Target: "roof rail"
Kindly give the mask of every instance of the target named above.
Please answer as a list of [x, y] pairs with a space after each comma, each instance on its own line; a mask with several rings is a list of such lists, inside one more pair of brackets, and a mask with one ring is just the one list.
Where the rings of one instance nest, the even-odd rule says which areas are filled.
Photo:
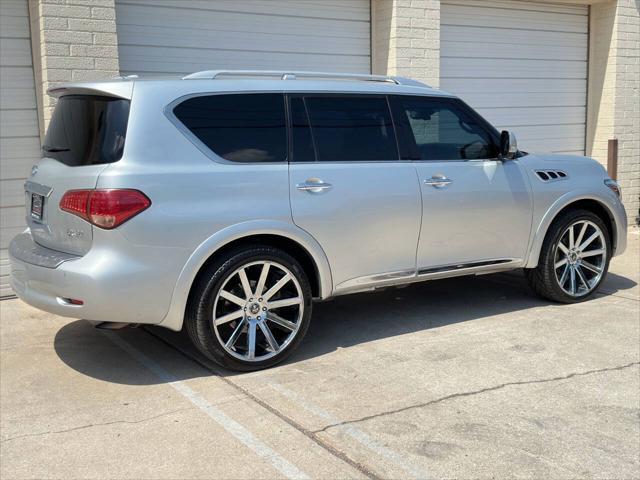
[[392, 76], [361, 74], [353, 74], [329, 72], [303, 71], [257, 70], [209, 70], [192, 73], [181, 78], [185, 80], [200, 79], [216, 79], [223, 76], [250, 77], [259, 77], [263, 76], [272, 77], [278, 77], [282, 80], [295, 80], [298, 78], [316, 78], [352, 80], [393, 83], [399, 85], [428, 87], [428, 85], [414, 80], [401, 77]]

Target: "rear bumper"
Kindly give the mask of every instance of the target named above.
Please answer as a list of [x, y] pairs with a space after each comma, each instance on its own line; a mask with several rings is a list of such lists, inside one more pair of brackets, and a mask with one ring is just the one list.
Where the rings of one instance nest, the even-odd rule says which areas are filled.
[[[166, 313], [170, 291], [162, 295], [157, 290], [158, 281], [156, 272], [132, 258], [113, 251], [107, 251], [96, 248], [81, 257], [62, 253], [37, 245], [28, 230], [13, 239], [9, 248], [11, 267], [11, 285], [16, 294], [25, 302], [37, 308], [61, 316], [99, 321], [155, 324], [160, 322]], [[68, 299], [82, 300], [83, 305], [69, 304]]]

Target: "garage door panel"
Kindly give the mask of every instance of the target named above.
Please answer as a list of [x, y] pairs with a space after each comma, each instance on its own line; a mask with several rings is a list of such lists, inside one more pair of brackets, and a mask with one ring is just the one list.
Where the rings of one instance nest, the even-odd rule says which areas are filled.
[[0, 67], [28, 67], [32, 65], [31, 60], [30, 42], [28, 38], [10, 38], [4, 37], [2, 41], [2, 47], [0, 50]]
[[10, 137], [23, 138], [28, 137], [37, 138], [34, 134], [38, 128], [37, 110], [20, 109], [18, 110], [4, 112], [0, 117], [0, 139], [7, 139]]
[[[209, 0], [178, 0], [181, 9], [201, 11], [200, 15], [206, 15], [210, 12], [226, 13], [231, 12], [236, 12], [259, 16], [274, 15], [296, 17], [314, 17], [332, 19], [342, 19], [369, 22], [368, 11], [362, 9], [358, 1], [335, 0], [331, 1], [319, 0], [296, 0], [295, 8], [292, 8], [291, 0], [241, 0], [217, 0], [213, 2]], [[126, 0], [118, 2], [123, 5], [159, 8], [173, 8], [176, 2], [159, 2], [155, 0]]]
[[528, 151], [550, 151], [580, 153], [584, 151], [588, 58], [588, 7], [581, 5], [561, 5], [536, 2], [505, 0], [443, 0], [441, 5], [441, 88], [459, 95], [497, 127], [512, 130], [516, 133], [521, 148]]
[[441, 32], [442, 47], [445, 54], [450, 42], [466, 42], [502, 45], [513, 45], [522, 48], [529, 46], [549, 46], [572, 47], [587, 50], [584, 41], [586, 33], [560, 31], [556, 32], [529, 30], [524, 30], [515, 26], [504, 25], [499, 31], [495, 29], [478, 26], [472, 29], [464, 26], [447, 25]]
[[0, 297], [12, 294], [9, 284], [9, 262], [6, 248], [13, 237], [25, 228], [23, 184], [33, 164], [40, 155], [40, 146], [37, 113], [35, 85], [32, 64], [27, 0], [0, 0], [0, 191]]
[[239, 69], [286, 69], [293, 68], [303, 70], [316, 70], [318, 65], [331, 65], [331, 70], [339, 72], [368, 71], [369, 67], [369, 61], [368, 57], [355, 58], [350, 56], [345, 56], [298, 54], [262, 53], [257, 59], [254, 52], [216, 51], [215, 62], [209, 61], [198, 56], [188, 58], [185, 54], [163, 55], [155, 49], [146, 49], [144, 53], [136, 55], [131, 52], [125, 61], [121, 61], [121, 70], [127, 72], [149, 74], [178, 74], [216, 68]]
[[447, 76], [442, 79], [446, 80], [447, 90], [451, 90], [458, 94], [475, 93], [569, 93], [575, 92], [584, 94], [586, 91], [586, 87], [584, 79], [553, 79], [549, 78], [539, 79], [493, 78], [494, 79], [472, 78], [455, 78]]
[[586, 107], [572, 107], [551, 106], [547, 107], [529, 107], [525, 109], [519, 107], [509, 108], [482, 108], [477, 111], [484, 117], [491, 120], [491, 122], [497, 125], [507, 125], [515, 128], [517, 127], [539, 125], [566, 125], [575, 124], [577, 119], [581, 119], [585, 118], [586, 112]]
[[441, 68], [447, 72], [447, 78], [467, 78], [470, 69], [474, 70], [476, 78], [502, 78], [506, 77], [513, 78], [555, 78], [586, 79], [587, 65], [584, 61], [569, 61], [558, 60], [554, 61], [544, 60], [501, 59], [501, 67], [498, 71], [494, 65], [485, 58], [441, 58]]
[[116, 13], [121, 72], [126, 73], [183, 74], [205, 69], [286, 69], [331, 70], [362, 73], [370, 73], [370, 33], [368, 0], [352, 0], [348, 2], [297, 1], [294, 9], [291, 2], [284, 0], [269, 2], [246, 0], [214, 2], [190, 0], [186, 1], [171, 0], [160, 3], [144, 0], [117, 0]]
[[553, 92], [530, 93], [525, 92], [523, 93], [475, 93], [459, 94], [467, 103], [477, 109], [488, 108], [496, 108], [496, 105], [508, 104], [510, 108], [517, 108], [526, 109], [532, 107], [538, 107], [542, 106], [547, 107], [553, 106], [564, 107], [568, 107], [585, 106], [585, 101], [584, 94], [579, 92]]
[[[512, 0], [493, 0], [490, 3], [493, 8], [528, 11], [536, 11], [550, 13], [565, 13], [581, 15], [587, 15], [585, 7], [566, 4], [529, 1], [519, 1], [515, 2]], [[451, 0], [442, 3], [463, 5], [467, 6], [484, 7], [488, 4], [487, 0]]]
[[447, 4], [447, 8], [441, 11], [441, 24], [464, 26], [472, 28], [483, 28], [490, 27], [498, 29], [518, 25], [522, 30], [551, 31], [565, 31], [587, 33], [588, 27], [584, 19], [586, 15], [530, 10], [506, 8], [492, 8], [487, 5], [482, 6], [468, 5]]
[[584, 61], [587, 55], [587, 47], [543, 46], [508, 44], [485, 43], [481, 41], [471, 43], [467, 43], [459, 41], [454, 41], [447, 44], [441, 48], [441, 58], [450, 58], [454, 57], [461, 58], [506, 59], [552, 60], [561, 61]]
[[360, 55], [369, 48], [369, 36], [323, 35], [308, 34], [301, 38], [294, 35], [289, 35], [254, 32], [243, 33], [240, 38], [228, 39], [232, 32], [228, 30], [201, 30], [174, 28], [168, 34], [164, 27], [146, 27], [124, 26], [118, 34], [119, 42], [121, 46], [129, 46], [132, 52], [143, 47], [150, 47], [181, 48], [193, 50], [194, 55], [203, 50], [203, 45], [207, 46], [204, 50], [213, 50], [269, 52], [289, 52], [325, 54], [329, 49], [344, 55]]

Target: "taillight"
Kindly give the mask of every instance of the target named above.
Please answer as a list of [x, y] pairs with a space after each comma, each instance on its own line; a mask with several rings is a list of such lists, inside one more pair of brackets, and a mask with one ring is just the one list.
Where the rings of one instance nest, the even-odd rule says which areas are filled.
[[59, 203], [61, 210], [74, 214], [101, 228], [110, 229], [115, 228], [146, 209], [151, 205], [151, 201], [141, 191], [130, 189], [101, 189], [96, 190], [72, 190], [65, 193]]

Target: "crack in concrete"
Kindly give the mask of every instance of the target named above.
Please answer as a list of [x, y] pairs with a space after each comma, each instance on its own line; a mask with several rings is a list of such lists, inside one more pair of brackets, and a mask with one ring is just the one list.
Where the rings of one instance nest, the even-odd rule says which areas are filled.
[[611, 367], [600, 369], [596, 369], [583, 372], [576, 372], [563, 376], [554, 377], [545, 379], [509, 382], [473, 391], [456, 393], [426, 402], [366, 416], [363, 417], [327, 425], [321, 429], [311, 432], [316, 434], [328, 431], [330, 429], [356, 423], [360, 423], [369, 420], [399, 413], [414, 409], [426, 407], [452, 399], [476, 395], [484, 393], [499, 390], [511, 386], [525, 385], [547, 383], [569, 379], [582, 376], [605, 372], [622, 370], [633, 366], [640, 365], [640, 361], [637, 361], [615, 367]]
[[53, 434], [67, 433], [69, 432], [100, 426], [106, 426], [116, 424], [137, 424], [147, 422], [161, 417], [168, 416], [181, 411], [192, 410], [194, 407], [185, 407], [142, 419], [133, 421], [125, 420], [118, 420], [101, 423], [94, 423], [61, 430], [40, 432], [36, 433], [30, 433], [7, 438], [0, 441], [0, 443], [3, 443], [18, 439], [30, 437], [34, 437]]

